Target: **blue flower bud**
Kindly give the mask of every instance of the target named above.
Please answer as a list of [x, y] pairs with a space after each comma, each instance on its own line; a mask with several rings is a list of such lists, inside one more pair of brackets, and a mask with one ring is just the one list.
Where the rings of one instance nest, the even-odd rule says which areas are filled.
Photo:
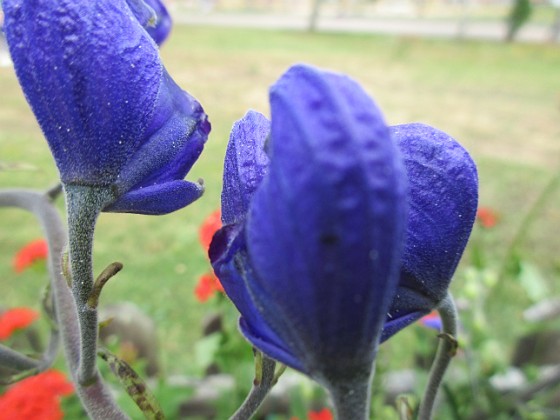
[[200, 197], [203, 186], [182, 180], [203, 150], [210, 127], [203, 109], [193, 97], [179, 88], [167, 73], [160, 60], [157, 46], [142, 26], [141, 19], [150, 19], [151, 13], [142, 0], [99, 0], [95, 1], [45, 0], [4, 0], [6, 34], [18, 79], [49, 144], [64, 184], [108, 189], [113, 196], [104, 207], [104, 211], [162, 214], [179, 209]]
[[402, 154], [409, 182], [409, 193], [410, 207], [405, 248], [401, 268], [399, 285], [387, 317], [382, 340], [386, 340], [400, 330], [435, 309], [446, 295], [450, 282], [467, 243], [475, 219], [478, 200], [478, 182], [476, 166], [467, 152], [459, 143], [443, 132], [423, 124], [416, 123], [391, 127], [391, 133]]
[[298, 64], [291, 68], [270, 90], [271, 124], [262, 116], [251, 111], [234, 127], [226, 155], [222, 209], [225, 226], [215, 235], [210, 252], [213, 266], [226, 291], [241, 313], [240, 327], [247, 339], [266, 354], [311, 376], [331, 389], [339, 384], [370, 377], [384, 320], [397, 285], [407, 211], [406, 182], [400, 155], [380, 112], [375, 104], [359, 85], [347, 77]]

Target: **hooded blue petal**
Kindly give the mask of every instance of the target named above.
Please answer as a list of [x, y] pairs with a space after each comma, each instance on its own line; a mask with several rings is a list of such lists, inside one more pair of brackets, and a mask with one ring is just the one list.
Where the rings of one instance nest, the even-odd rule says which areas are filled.
[[[197, 158], [209, 131], [208, 119], [195, 99], [176, 86], [161, 64], [157, 47], [139, 21], [149, 10], [141, 0], [99, 0], [94, 2], [62, 0], [7, 0], [3, 2], [7, 38], [17, 75], [27, 98], [44, 132], [58, 167], [63, 183], [111, 188], [115, 193], [115, 200], [136, 187], [153, 186], [182, 179]], [[160, 214], [179, 206], [161, 202]], [[178, 188], [178, 196], [166, 196], [166, 200], [186, 201]], [[130, 168], [131, 161], [141, 162], [140, 167]], [[172, 170], [165, 167], [170, 161], [176, 166]], [[136, 4], [139, 8], [132, 11], [128, 4]], [[149, 163], [145, 153], [149, 149], [151, 154]], [[147, 213], [155, 213], [152, 206]]]
[[407, 236], [398, 290], [392, 303], [383, 335], [384, 340], [434, 309], [446, 295], [449, 285], [468, 240], [475, 219], [478, 200], [478, 182], [476, 166], [466, 150], [447, 134], [429, 126], [415, 123], [391, 127], [391, 133], [402, 154], [409, 181], [410, 197], [410, 211], [408, 219]]
[[250, 201], [255, 190], [262, 180], [267, 170], [269, 160], [264, 150], [265, 143], [270, 131], [270, 123], [266, 117], [256, 111], [249, 111], [243, 118], [234, 124], [226, 152], [224, 166], [224, 173], [222, 197], [222, 220], [224, 224], [230, 224], [244, 219], [248, 210]]
[[144, 0], [154, 11], [156, 16], [155, 21], [145, 26], [147, 31], [155, 42], [160, 45], [166, 40], [170, 33], [172, 28], [172, 19], [167, 9], [161, 0]]
[[[246, 246], [251, 275], [241, 275], [249, 297], [260, 316], [246, 315], [239, 305], [246, 326], [243, 330], [254, 345], [267, 352], [262, 342], [246, 332], [260, 329], [264, 323], [276, 334], [289, 355], [298, 361], [303, 371], [320, 380], [328, 381], [334, 377], [371, 369], [383, 321], [397, 282], [406, 211], [405, 179], [400, 157], [378, 108], [357, 83], [346, 77], [305, 66], [294, 66], [271, 89], [272, 120], [269, 171], [255, 192], [246, 221]], [[213, 260], [215, 270], [220, 273], [220, 264]], [[291, 362], [276, 355], [281, 362]]]

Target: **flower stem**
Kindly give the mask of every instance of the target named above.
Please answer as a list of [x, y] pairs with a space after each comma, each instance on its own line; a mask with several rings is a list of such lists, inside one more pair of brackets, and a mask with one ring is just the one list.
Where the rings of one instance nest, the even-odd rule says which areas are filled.
[[335, 420], [365, 420], [369, 419], [371, 392], [372, 374], [364, 376], [360, 375], [360, 377], [349, 383], [340, 383], [332, 384], [327, 387], [329, 391], [335, 410]]
[[437, 393], [446, 370], [452, 358], [456, 353], [458, 344], [456, 339], [458, 318], [455, 303], [449, 291], [446, 296], [441, 302], [438, 307], [438, 311], [442, 320], [443, 332], [438, 336], [441, 340], [433, 363], [430, 371], [428, 383], [419, 409], [418, 420], [428, 420], [432, 418], [432, 412]]
[[97, 347], [98, 325], [97, 308], [88, 304], [94, 285], [93, 272], [93, 261], [92, 257], [94, 230], [98, 215], [109, 201], [111, 196], [109, 189], [84, 186], [66, 185], [65, 189], [67, 205], [69, 241], [69, 254], [72, 282], [72, 292], [77, 306], [80, 329], [80, 359], [78, 373], [78, 379], [82, 384], [87, 385], [97, 380], [98, 376], [96, 363], [97, 357]]
[[51, 282], [57, 326], [58, 326], [69, 370], [76, 388], [76, 392], [90, 418], [96, 420], [124, 420], [129, 418], [117, 405], [112, 395], [103, 380], [96, 381], [93, 385], [86, 387], [82, 386], [77, 379], [77, 370], [79, 363], [79, 344], [80, 329], [76, 317], [77, 309], [72, 295], [63, 276], [63, 267], [61, 255], [67, 243], [67, 236], [61, 219], [49, 196], [35, 191], [27, 190], [0, 190], [0, 207], [18, 207], [34, 213], [41, 225], [48, 243], [48, 265]]
[[276, 362], [256, 350], [255, 357], [255, 378], [252, 389], [243, 403], [239, 408], [232, 416], [229, 420], [248, 420], [253, 416], [262, 403], [264, 399], [277, 380], [275, 373]]

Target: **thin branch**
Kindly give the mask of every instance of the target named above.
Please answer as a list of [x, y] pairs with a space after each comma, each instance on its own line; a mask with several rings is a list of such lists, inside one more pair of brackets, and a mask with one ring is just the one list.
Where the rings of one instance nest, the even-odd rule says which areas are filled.
[[439, 335], [440, 341], [437, 352], [430, 371], [428, 383], [419, 409], [418, 420], [431, 420], [435, 399], [444, 375], [451, 360], [456, 354], [458, 343], [456, 339], [457, 329], [457, 311], [452, 297], [448, 291], [447, 296], [443, 299], [438, 308], [438, 311], [441, 317], [443, 326], [443, 332]]
[[79, 364], [79, 351], [80, 329], [77, 320], [77, 308], [70, 290], [62, 274], [63, 270], [61, 256], [67, 244], [67, 234], [59, 214], [46, 194], [28, 190], [0, 190], [0, 207], [16, 207], [24, 209], [33, 213], [39, 221], [46, 237], [49, 249], [48, 264], [57, 321], [69, 370], [71, 372], [76, 391], [90, 418], [97, 420], [113, 420], [128, 419], [127, 415], [122, 412], [101, 377], [92, 385], [88, 387], [82, 386], [78, 380], [77, 371]]
[[256, 350], [255, 355], [255, 378], [252, 389], [243, 403], [230, 419], [231, 420], [248, 420], [253, 416], [260, 406], [268, 393], [275, 383], [275, 370], [276, 362]]

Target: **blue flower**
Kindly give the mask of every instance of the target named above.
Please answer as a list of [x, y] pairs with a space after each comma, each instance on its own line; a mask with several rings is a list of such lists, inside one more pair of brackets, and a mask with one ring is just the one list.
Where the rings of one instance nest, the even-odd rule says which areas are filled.
[[378, 108], [357, 83], [344, 76], [300, 65], [290, 68], [270, 90], [272, 121], [255, 112], [250, 112], [234, 126], [226, 154], [222, 208], [224, 227], [215, 235], [210, 252], [213, 266], [227, 293], [241, 313], [240, 327], [246, 338], [267, 355], [309, 375], [330, 389], [343, 387], [357, 380], [369, 382], [384, 320], [398, 281], [407, 210], [406, 179], [400, 155]]
[[423, 124], [415, 123], [391, 127], [391, 134], [402, 154], [409, 182], [409, 198], [410, 206], [405, 247], [401, 267], [399, 286], [388, 313], [382, 337], [382, 342], [410, 324], [435, 309], [446, 296], [450, 282], [465, 248], [475, 220], [478, 201], [478, 182], [476, 166], [467, 152], [461, 145], [445, 133]]
[[24, 92], [47, 139], [65, 186], [86, 186], [111, 191], [111, 198], [104, 206], [104, 211], [162, 214], [181, 208], [200, 197], [204, 188], [199, 184], [182, 180], [202, 151], [210, 129], [205, 113], [198, 102], [175, 84], [161, 63], [157, 47], [142, 25], [154, 13], [140, 0], [4, 0], [6, 34], [17, 75]]

